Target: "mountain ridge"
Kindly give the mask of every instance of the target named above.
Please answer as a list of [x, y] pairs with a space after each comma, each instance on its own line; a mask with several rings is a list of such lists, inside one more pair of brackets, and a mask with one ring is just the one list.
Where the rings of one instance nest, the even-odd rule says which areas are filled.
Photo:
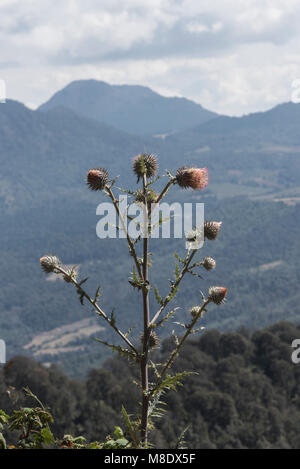
[[91, 80], [78, 80], [70, 83], [64, 88], [55, 93], [52, 97], [38, 108], [39, 111], [44, 111], [59, 105], [69, 108], [82, 115], [93, 118], [101, 122], [105, 122], [130, 133], [150, 135], [184, 129], [204, 122], [217, 116], [214, 112], [204, 109], [201, 105], [182, 97], [165, 97], [144, 86], [136, 85], [111, 85], [103, 81]]

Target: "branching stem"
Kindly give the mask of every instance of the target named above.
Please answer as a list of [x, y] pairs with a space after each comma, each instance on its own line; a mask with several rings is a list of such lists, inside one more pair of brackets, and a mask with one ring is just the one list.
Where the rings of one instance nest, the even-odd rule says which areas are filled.
[[164, 366], [157, 381], [155, 385], [152, 389], [149, 395], [150, 397], [155, 393], [162, 381], [165, 374], [172, 364], [175, 359], [188, 336], [192, 333], [193, 328], [198, 320], [201, 316], [207, 305], [213, 300], [209, 299], [206, 299], [208, 300], [205, 300], [201, 308], [197, 314], [193, 319], [187, 328], [186, 332], [185, 333], [171, 354], [167, 362]]
[[138, 357], [138, 352], [128, 338], [120, 331], [116, 325], [112, 323], [108, 316], [106, 314], [101, 308], [96, 301], [97, 300], [94, 300], [85, 292], [77, 281], [69, 275], [67, 271], [65, 271], [62, 267], [58, 266], [56, 266], [56, 270], [60, 273], [69, 278], [70, 280], [76, 287], [95, 309], [98, 315], [102, 317], [115, 331], [126, 343], [134, 352]]

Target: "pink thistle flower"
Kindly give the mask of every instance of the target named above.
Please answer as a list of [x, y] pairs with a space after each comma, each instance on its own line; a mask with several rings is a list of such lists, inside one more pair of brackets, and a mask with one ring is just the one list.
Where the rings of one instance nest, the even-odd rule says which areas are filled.
[[176, 180], [179, 186], [183, 188], [191, 188], [195, 190], [199, 190], [203, 189], [208, 185], [209, 177], [207, 168], [188, 168], [182, 167], [177, 170], [176, 176]]
[[103, 190], [108, 182], [108, 172], [103, 168], [93, 168], [95, 169], [90, 169], [87, 174], [87, 183], [89, 187], [93, 190]]
[[227, 292], [227, 288], [218, 286], [213, 286], [209, 288], [208, 295], [209, 295], [208, 298], [216, 304], [218, 305], [224, 302]]

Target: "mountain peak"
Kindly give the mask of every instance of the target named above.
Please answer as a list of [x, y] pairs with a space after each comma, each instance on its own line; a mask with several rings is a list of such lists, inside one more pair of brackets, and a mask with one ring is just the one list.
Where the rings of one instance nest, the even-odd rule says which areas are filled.
[[203, 123], [214, 118], [218, 115], [207, 110], [198, 104], [185, 98], [171, 97], [164, 97], [147, 87], [138, 85], [111, 85], [103, 81], [91, 80], [81, 80], [72, 82], [56, 93], [45, 103], [40, 106], [39, 110], [46, 111], [58, 106], [62, 106], [71, 109], [79, 114], [113, 126], [130, 133], [142, 134], [157, 134], [183, 130]]

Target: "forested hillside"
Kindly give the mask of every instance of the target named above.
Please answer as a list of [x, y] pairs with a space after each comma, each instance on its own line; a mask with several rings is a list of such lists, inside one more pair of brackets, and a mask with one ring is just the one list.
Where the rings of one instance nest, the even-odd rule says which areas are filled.
[[[300, 375], [300, 366], [291, 362], [291, 342], [300, 336], [300, 327], [287, 322], [281, 322], [251, 334], [245, 328], [239, 332], [221, 333], [213, 329], [186, 344], [179, 359], [175, 363], [174, 371], [190, 370], [198, 373], [186, 378], [184, 386], [176, 391], [169, 392], [164, 399], [167, 404], [165, 417], [157, 422], [157, 429], [151, 432], [151, 441], [156, 447], [174, 448], [181, 432], [188, 426], [185, 436], [186, 448], [300, 448], [300, 401], [299, 397]], [[83, 435], [90, 441], [104, 439], [118, 425], [124, 426], [120, 411], [123, 403], [129, 413], [136, 413], [140, 390], [131, 382], [136, 376], [136, 368], [123, 359], [115, 357], [108, 360], [102, 367], [91, 371], [86, 381], [72, 381], [54, 365], [47, 368], [29, 358], [17, 357], [0, 369], [0, 408], [9, 413], [20, 405], [33, 405], [30, 399], [25, 400], [21, 388], [27, 385], [51, 410], [56, 422], [50, 426], [57, 438], [62, 438], [64, 434]], [[169, 341], [164, 341], [160, 358], [165, 359], [174, 345]], [[14, 441], [15, 435], [11, 433], [9, 441]]]

